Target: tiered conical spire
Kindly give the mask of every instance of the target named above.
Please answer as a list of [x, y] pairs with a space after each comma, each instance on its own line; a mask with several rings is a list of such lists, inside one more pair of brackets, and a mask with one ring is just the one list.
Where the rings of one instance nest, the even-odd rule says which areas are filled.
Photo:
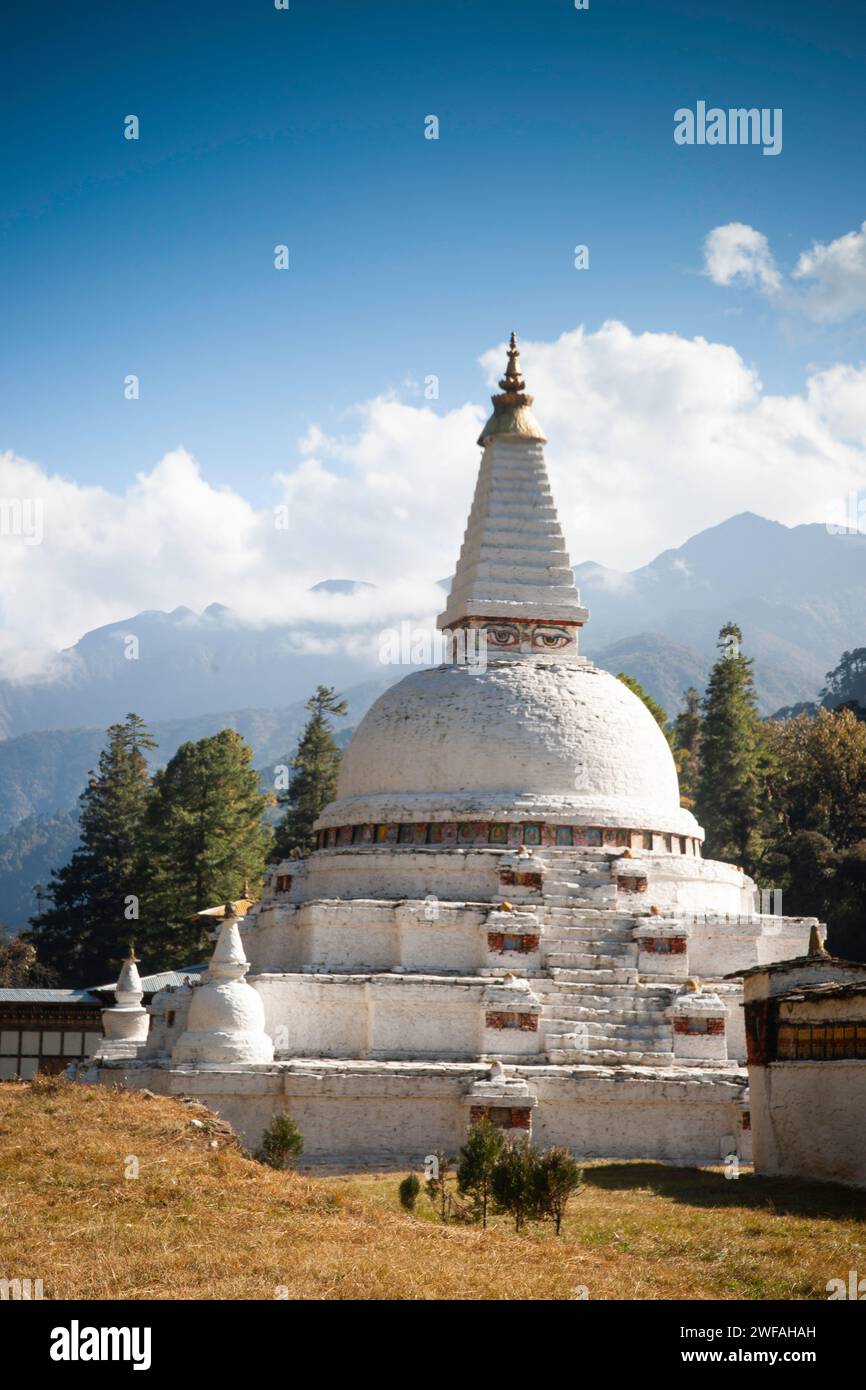
[[503, 394], [492, 396], [494, 410], [478, 441], [484, 448], [472, 507], [447, 607], [438, 620], [440, 628], [454, 628], [468, 619], [532, 620], [581, 626], [590, 616], [580, 600], [550, 488], [543, 452], [546, 440], [530, 409], [534, 398], [527, 394], [519, 366], [519, 352], [512, 332], [505, 375], [500, 382]]

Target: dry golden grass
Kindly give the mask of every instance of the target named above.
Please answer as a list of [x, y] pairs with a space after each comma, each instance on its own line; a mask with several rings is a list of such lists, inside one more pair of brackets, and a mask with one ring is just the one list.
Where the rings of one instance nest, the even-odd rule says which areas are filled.
[[[834, 1188], [756, 1178], [748, 1173], [731, 1182], [721, 1172], [675, 1169], [651, 1162], [587, 1166], [584, 1190], [573, 1200], [559, 1241], [548, 1224], [517, 1237], [502, 1217], [489, 1229], [438, 1225], [424, 1202], [412, 1217], [397, 1206], [398, 1174], [315, 1177], [273, 1171], [246, 1157], [228, 1129], [202, 1106], [101, 1087], [72, 1086], [53, 1078], [31, 1084], [0, 1084], [0, 1277], [42, 1278], [46, 1299], [272, 1299], [281, 1285], [292, 1299], [572, 1299], [579, 1284], [588, 1287], [590, 1299], [763, 1298], [826, 1298], [826, 1280], [866, 1266], [866, 1196]], [[129, 1155], [138, 1157], [140, 1177], [124, 1177]]]

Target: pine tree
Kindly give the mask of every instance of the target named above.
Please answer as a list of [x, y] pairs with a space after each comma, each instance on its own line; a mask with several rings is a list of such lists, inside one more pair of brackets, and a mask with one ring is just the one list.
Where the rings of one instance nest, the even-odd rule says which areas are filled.
[[697, 796], [700, 772], [700, 747], [703, 719], [700, 693], [693, 687], [689, 687], [684, 694], [684, 705], [674, 722], [674, 752], [680, 783], [681, 803], [691, 809]]
[[449, 1190], [449, 1183], [453, 1175], [453, 1161], [444, 1150], [439, 1150], [427, 1157], [427, 1180], [425, 1184], [426, 1194], [437, 1211], [440, 1220], [444, 1225], [448, 1222], [452, 1207], [452, 1202]]
[[240, 897], [245, 880], [260, 884], [271, 843], [271, 832], [262, 819], [268, 797], [260, 791], [258, 776], [251, 766], [252, 750], [235, 730], [226, 729], [214, 736], [182, 744], [165, 768], [156, 773], [148, 814], [146, 842], [152, 869], [143, 906], [144, 938], [141, 947], [163, 968], [184, 963], [201, 948], [201, 929], [193, 915], [203, 909]]
[[329, 715], [344, 716], [348, 708], [346, 701], [338, 698], [333, 688], [319, 686], [315, 694], [306, 704], [310, 717], [291, 763], [292, 775], [287, 791], [280, 796], [280, 804], [285, 807], [284, 815], [277, 826], [273, 854], [274, 859], [282, 859], [296, 849], [305, 854], [314, 848], [313, 825], [326, 805], [335, 798], [341, 752], [334, 740]]
[[421, 1189], [419, 1177], [413, 1172], [404, 1177], [398, 1186], [398, 1194], [401, 1205], [406, 1211], [414, 1212]]
[[751, 660], [741, 653], [742, 634], [735, 624], [726, 624], [720, 631], [718, 644], [721, 655], [713, 667], [703, 703], [704, 720], [701, 735], [701, 764], [695, 813], [706, 830], [706, 852], [710, 857], [744, 866], [751, 873], [760, 861], [767, 815], [764, 804], [764, 788], [767, 772], [767, 755], [756, 705]]
[[143, 889], [142, 831], [150, 793], [150, 779], [145, 753], [156, 746], [140, 716], [130, 713], [124, 723], [111, 726], [107, 731], [108, 745], [100, 755], [97, 773], [92, 772], [80, 800], [80, 843], [66, 866], [55, 871], [43, 898], [47, 903], [32, 920], [26, 939], [36, 947], [40, 960], [70, 986], [102, 983], [115, 977], [125, 953]]
[[492, 1178], [495, 1167], [501, 1157], [505, 1141], [503, 1130], [487, 1119], [473, 1124], [469, 1131], [466, 1144], [461, 1148], [457, 1170], [458, 1192], [471, 1198], [474, 1217], [486, 1228], [488, 1211], [492, 1193]]
[[520, 1232], [527, 1220], [539, 1215], [538, 1196], [540, 1154], [526, 1136], [513, 1144], [504, 1147], [501, 1155], [493, 1170], [491, 1184], [493, 1200], [497, 1211], [508, 1213], [514, 1217], [516, 1231]]
[[859, 648], [844, 652], [836, 668], [826, 674], [826, 684], [821, 693], [822, 702], [826, 708], [839, 708], [844, 706], [852, 709], [859, 719], [866, 719], [866, 648]]
[[786, 912], [795, 915], [815, 915], [829, 924], [828, 947], [833, 954], [856, 960], [866, 957], [866, 725], [848, 706], [832, 710], [820, 708], [814, 716], [802, 714], [786, 720], [768, 720], [763, 729], [772, 755], [767, 797], [774, 812], [773, 833], [764, 854], [764, 876], [783, 891]]
[[284, 1111], [273, 1116], [263, 1134], [261, 1146], [256, 1156], [262, 1162], [276, 1169], [284, 1169], [290, 1167], [303, 1152], [304, 1142], [301, 1133], [291, 1115]]
[[536, 1173], [536, 1200], [538, 1212], [543, 1216], [548, 1216], [554, 1221], [556, 1234], [560, 1235], [562, 1222], [570, 1197], [582, 1187], [583, 1171], [567, 1149], [552, 1147], [544, 1152], [539, 1161]]

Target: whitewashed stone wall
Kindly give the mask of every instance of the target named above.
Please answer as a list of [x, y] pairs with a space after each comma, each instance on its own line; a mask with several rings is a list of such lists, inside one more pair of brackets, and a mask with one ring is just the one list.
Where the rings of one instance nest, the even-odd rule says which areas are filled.
[[[171, 1095], [191, 1095], [206, 1102], [232, 1123], [250, 1147], [257, 1147], [271, 1115], [288, 1109], [305, 1137], [304, 1163], [386, 1164], [421, 1168], [426, 1155], [442, 1147], [454, 1154], [465, 1139], [468, 1120], [467, 1097], [473, 1082], [490, 1074], [485, 1064], [368, 1064], [319, 1061], [203, 1072], [136, 1065], [103, 1069], [98, 1080]], [[538, 1102], [532, 1111], [532, 1138], [541, 1145], [561, 1144], [583, 1158], [656, 1158], [674, 1161], [717, 1162], [731, 1151], [732, 1138], [743, 1160], [749, 1157], [749, 1135], [741, 1131], [743, 1079], [706, 1072], [696, 1075], [585, 1068], [566, 1074], [555, 1068], [516, 1068], [513, 1072], [526, 1078]]]
[[346, 849], [316, 852], [308, 861], [308, 873], [293, 887], [292, 902], [308, 899], [421, 898], [431, 894], [445, 900], [467, 901], [487, 899], [496, 894], [498, 887], [498, 865], [502, 849], [463, 849], [456, 847], [444, 853], [433, 849], [371, 847], [362, 852]]
[[750, 1086], [756, 1170], [763, 1174], [802, 1177], [866, 1187], [866, 1060], [841, 1060], [813, 1062], [775, 1062], [763, 1067], [750, 1068]]
[[717, 906], [706, 919], [700, 916], [690, 919], [689, 964], [690, 973], [703, 977], [716, 977], [806, 954], [811, 926], [818, 924], [815, 918], [791, 918], [768, 915], [727, 915]]
[[742, 1078], [707, 1073], [654, 1075], [635, 1070], [594, 1074], [591, 1068], [567, 1078], [550, 1077], [536, 1082], [539, 1104], [533, 1115], [533, 1139], [544, 1145], [564, 1145], [583, 1157], [608, 1158], [650, 1157], [683, 1161], [717, 1161], [734, 1150], [729, 1147], [732, 1135], [745, 1161], [750, 1153], [748, 1135], [741, 1130]]
[[464, 973], [475, 971], [486, 963], [486, 937], [484, 927], [489, 909], [481, 904], [448, 903], [436, 899], [393, 902], [360, 899], [353, 901], [317, 901], [270, 913], [262, 925], [244, 933], [244, 943], [256, 971], [297, 970], [308, 968], [325, 971], [362, 970]]
[[[267, 1030], [274, 1039], [278, 1053], [291, 1057], [388, 1058], [473, 1058], [484, 1052], [486, 980], [478, 978], [443, 980], [423, 976], [353, 975], [281, 975], [258, 975], [251, 982], [264, 1000]], [[509, 1046], [499, 1049], [511, 1053], [510, 1040], [518, 1035], [508, 1032]], [[533, 1035], [533, 1051], [538, 1051], [538, 1035]]]
[[746, 1042], [744, 1013], [742, 1005], [743, 997], [742, 983], [734, 981], [713, 981], [712, 991], [721, 998], [727, 1010], [726, 1021], [727, 1055], [729, 1060], [735, 1061], [744, 1067], [746, 1059]]

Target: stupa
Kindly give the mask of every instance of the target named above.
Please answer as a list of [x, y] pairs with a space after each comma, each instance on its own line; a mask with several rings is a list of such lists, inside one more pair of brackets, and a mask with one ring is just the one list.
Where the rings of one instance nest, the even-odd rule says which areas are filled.
[[620, 681], [581, 656], [578, 637], [590, 614], [581, 602], [548, 481], [544, 445], [512, 335], [504, 378], [480, 437], [480, 472], [456, 573], [439, 626], [453, 637], [458, 659], [415, 671], [388, 689], [363, 718], [343, 757], [337, 796], [318, 821], [315, 851], [272, 868], [261, 901], [231, 929], [231, 969], [260, 999], [274, 1059], [247, 1002], [237, 1015], [238, 1044], [231, 1043], [232, 1009], [221, 1005], [217, 1025], [197, 1019], [196, 988], [165, 992], [153, 999], [150, 1036], [135, 1058], [101, 1061], [98, 1079], [201, 1097], [221, 1112], [255, 1145], [272, 1114], [288, 1109], [305, 1137], [305, 1162], [419, 1164], [430, 1151], [457, 1149], [477, 1115], [584, 1156], [716, 1161], [732, 1152], [749, 1158], [749, 1127], [741, 983], [730, 974], [804, 953], [814, 921], [757, 912], [755, 883], [739, 868], [702, 857], [703, 830], [681, 800], [668, 741], [644, 704]]

